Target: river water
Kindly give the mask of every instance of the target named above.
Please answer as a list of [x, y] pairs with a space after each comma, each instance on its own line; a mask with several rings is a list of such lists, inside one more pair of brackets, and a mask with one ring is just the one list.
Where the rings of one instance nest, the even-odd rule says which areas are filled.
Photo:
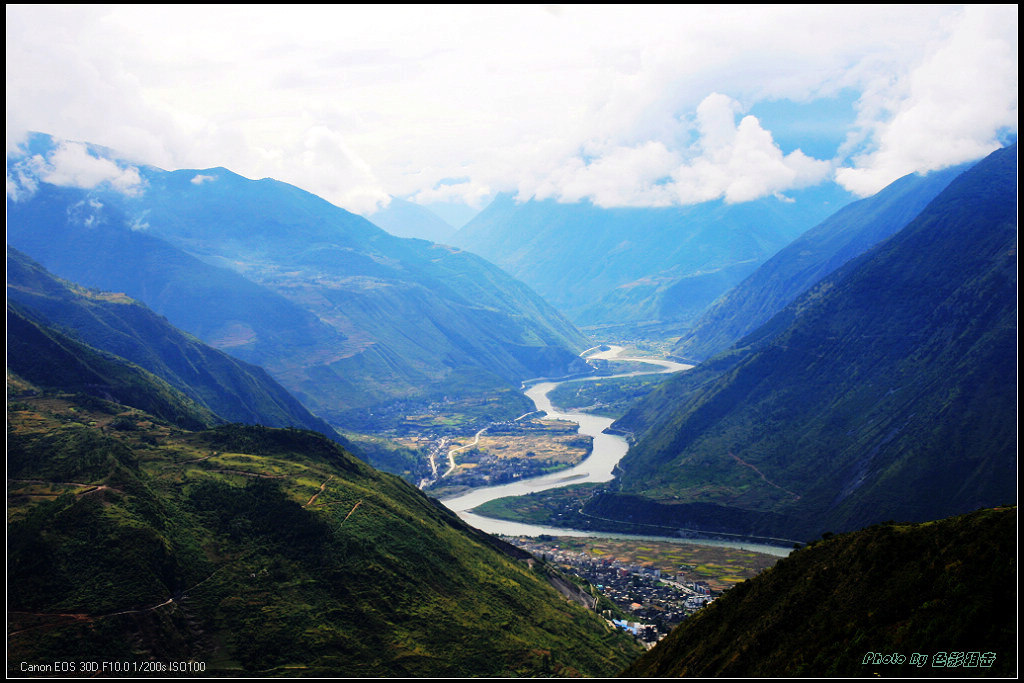
[[[639, 535], [560, 528], [494, 519], [474, 514], [471, 510], [487, 501], [508, 496], [519, 496], [573, 484], [606, 482], [612, 480], [614, 467], [628, 451], [628, 444], [622, 436], [603, 433], [612, 423], [613, 419], [576, 412], [562, 412], [554, 408], [548, 397], [549, 392], [563, 382], [535, 383], [524, 392], [534, 403], [537, 410], [545, 410], [548, 418], [574, 422], [579, 425], [578, 434], [593, 437], [593, 451], [586, 459], [574, 467], [554, 473], [494, 486], [476, 488], [465, 493], [440, 500], [444, 505], [456, 513], [469, 524], [488, 533], [520, 536], [536, 536], [544, 534], [559, 536], [581, 536], [670, 541], [732, 547], [779, 556], [788, 555], [789, 549], [754, 543]], [[621, 357], [622, 347], [612, 346], [609, 350], [592, 355], [587, 358], [623, 361], [637, 361], [657, 365], [660, 369], [649, 372], [635, 372], [612, 375], [618, 377], [675, 372], [688, 369], [693, 366], [660, 359]], [[584, 378], [583, 381], [609, 380], [609, 376]]]

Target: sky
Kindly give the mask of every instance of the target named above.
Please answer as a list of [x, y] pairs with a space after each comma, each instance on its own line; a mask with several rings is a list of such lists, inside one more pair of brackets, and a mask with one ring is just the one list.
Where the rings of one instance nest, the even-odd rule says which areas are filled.
[[[868, 196], [904, 174], [933, 170], [983, 157], [1017, 134], [1017, 6], [487, 5], [221, 5], [6, 5], [7, 147], [9, 157], [32, 130], [67, 140], [50, 158], [35, 160], [38, 178], [82, 186], [106, 181], [133, 192], [133, 169], [123, 163], [104, 166], [74, 141], [110, 146], [128, 161], [167, 169], [224, 167], [249, 178], [271, 177], [299, 186], [353, 212], [372, 213], [396, 195], [427, 206], [455, 205], [479, 209], [498, 192], [513, 192], [521, 199], [587, 200], [601, 206], [671, 206], [719, 199], [739, 203], [834, 181], [857, 196]], [[13, 172], [8, 164], [8, 196], [16, 195], [26, 167]]]

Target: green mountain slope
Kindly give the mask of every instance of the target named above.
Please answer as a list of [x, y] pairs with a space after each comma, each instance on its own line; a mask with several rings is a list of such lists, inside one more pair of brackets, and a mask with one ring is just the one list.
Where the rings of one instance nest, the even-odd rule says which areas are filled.
[[955, 177], [971, 166], [966, 164], [923, 175], [912, 174], [901, 178], [871, 197], [849, 204], [815, 227], [801, 235], [760, 266], [748, 277], [724, 294], [710, 306], [671, 350], [675, 356], [703, 360], [723, 350], [767, 321], [798, 296], [843, 264], [907, 225]]
[[39, 182], [33, 195], [8, 201], [8, 241], [57, 275], [91, 287], [128, 294], [211, 345], [264, 368], [309, 409], [333, 423], [358, 428], [397, 401], [433, 401], [504, 392], [507, 413], [520, 414], [519, 382], [530, 377], [565, 373], [588, 343], [582, 335], [532, 291], [479, 257], [456, 249], [390, 235], [369, 222], [295, 187], [269, 179], [251, 181], [223, 169], [167, 172], [149, 167], [140, 169], [146, 188], [134, 197], [103, 188], [87, 191]]
[[33, 393], [56, 390], [75, 393], [118, 402], [143, 410], [170, 422], [186, 428], [201, 428], [218, 424], [223, 421], [209, 410], [151, 373], [118, 357], [100, 351], [67, 336], [51, 328], [17, 303], [9, 301], [7, 305], [6, 347], [8, 376], [12, 373], [31, 386], [20, 388]]
[[923, 521], [1016, 499], [1016, 147], [999, 150], [956, 179], [903, 230], [827, 278], [729, 351], [663, 384], [615, 425], [636, 435], [637, 441], [622, 461], [618, 492], [592, 499], [586, 511], [597, 516], [675, 526], [798, 539], [857, 528], [886, 519]]
[[[563, 599], [547, 580], [549, 569], [528, 564], [514, 549], [465, 525], [453, 514], [395, 476], [378, 473], [317, 433], [232, 424], [205, 431], [185, 431], [150, 415], [115, 404], [48, 396], [23, 398], [8, 404], [8, 675], [20, 675], [19, 662], [197, 662], [190, 675], [444, 676], [609, 675], [627, 665], [640, 648], [591, 612]], [[75, 676], [109, 672], [76, 670]]]
[[510, 195], [502, 195], [452, 237], [452, 243], [484, 256], [527, 284], [580, 325], [594, 325], [688, 319], [799, 234], [833, 212], [842, 197], [812, 197], [810, 192], [793, 203], [773, 198], [733, 205], [715, 201], [686, 207], [604, 209], [587, 203], [565, 204], [553, 200], [518, 202]]
[[181, 332], [143, 305], [124, 296], [84, 289], [57, 278], [16, 250], [7, 247], [7, 295], [9, 301], [15, 301], [41, 315], [51, 324], [73, 331], [79, 339], [93, 347], [121, 357], [157, 375], [226, 421], [310, 429], [337, 439], [333, 429], [311, 414], [261, 368], [242, 362]]
[[984, 510], [961, 516], [915, 525], [884, 524], [823, 540], [793, 553], [758, 576], [739, 585], [685, 622], [623, 672], [628, 677], [793, 677], [797, 676], [972, 677], [980, 676], [1013, 677], [1017, 672], [1016, 589], [1016, 507]]

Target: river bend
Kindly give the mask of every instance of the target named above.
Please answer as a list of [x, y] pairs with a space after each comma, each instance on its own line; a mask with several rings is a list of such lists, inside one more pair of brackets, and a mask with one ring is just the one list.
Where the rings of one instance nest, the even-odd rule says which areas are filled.
[[614, 419], [577, 412], [563, 412], [554, 408], [547, 395], [563, 381], [593, 381], [619, 377], [677, 372], [694, 366], [667, 360], [641, 357], [621, 357], [622, 347], [613, 345], [609, 350], [589, 356], [587, 360], [594, 359], [643, 362], [659, 366], [658, 371], [625, 373], [608, 376], [595, 376], [570, 380], [541, 382], [531, 386], [523, 393], [533, 401], [537, 410], [545, 411], [548, 418], [574, 422], [579, 425], [578, 434], [593, 437], [593, 450], [585, 460], [571, 468], [553, 473], [493, 486], [478, 488], [440, 501], [472, 526], [493, 534], [535, 536], [543, 534], [559, 536], [593, 536], [647, 540], [662, 540], [734, 547], [781, 556], [788, 554], [788, 549], [753, 543], [624, 534], [553, 527], [495, 519], [474, 514], [471, 510], [488, 501], [509, 496], [519, 496], [574, 484], [608, 482], [614, 477], [614, 468], [628, 450], [628, 444], [624, 438], [604, 431], [613, 423]]

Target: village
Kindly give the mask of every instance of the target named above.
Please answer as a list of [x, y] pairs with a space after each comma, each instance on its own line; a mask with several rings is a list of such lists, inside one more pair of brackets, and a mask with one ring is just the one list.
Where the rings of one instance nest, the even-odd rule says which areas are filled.
[[656, 567], [625, 563], [609, 557], [596, 557], [578, 550], [562, 548], [557, 538], [543, 536], [539, 537], [503, 537], [509, 542], [554, 565], [587, 581], [613, 602], [629, 619], [618, 618], [611, 610], [604, 610], [602, 615], [617, 627], [630, 632], [647, 647], [651, 647], [684, 619], [714, 600], [723, 592], [721, 588], [712, 588], [707, 581], [688, 581], [683, 574], [690, 567], [680, 564], [678, 574], [671, 574]]

